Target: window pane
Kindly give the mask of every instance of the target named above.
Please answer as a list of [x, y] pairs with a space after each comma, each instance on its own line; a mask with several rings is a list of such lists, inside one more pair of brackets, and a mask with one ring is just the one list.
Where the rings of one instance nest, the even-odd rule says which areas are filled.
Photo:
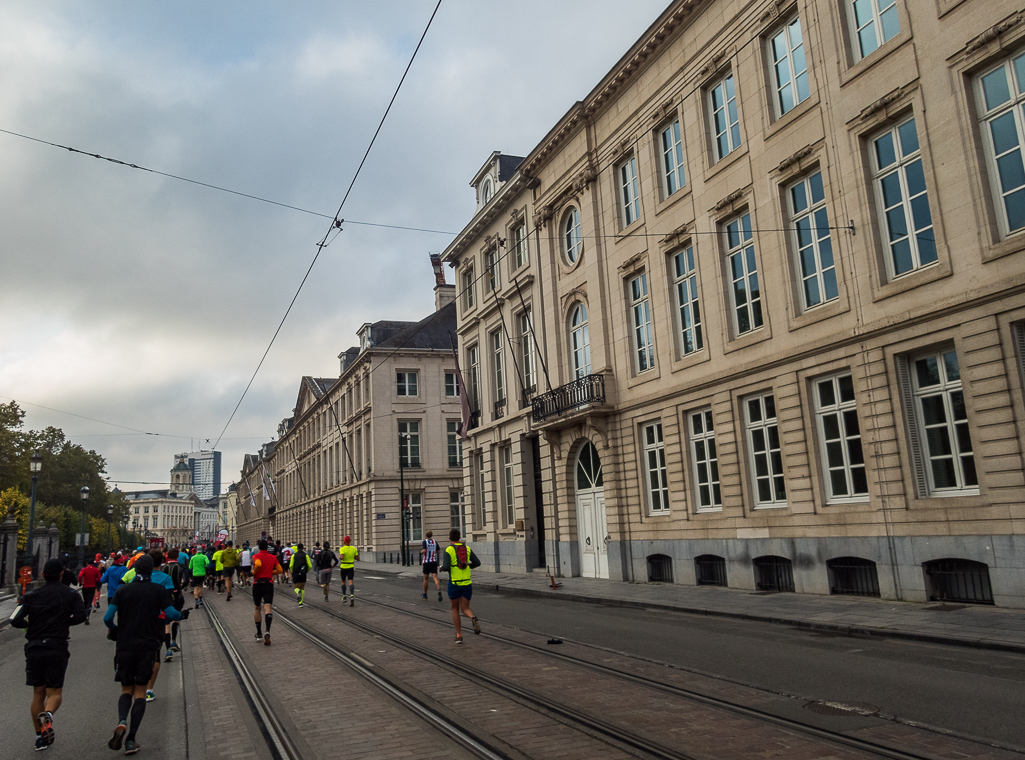
[[896, 160], [896, 155], [892, 133], [888, 133], [875, 140], [875, 149], [878, 168], [882, 169], [893, 164]]

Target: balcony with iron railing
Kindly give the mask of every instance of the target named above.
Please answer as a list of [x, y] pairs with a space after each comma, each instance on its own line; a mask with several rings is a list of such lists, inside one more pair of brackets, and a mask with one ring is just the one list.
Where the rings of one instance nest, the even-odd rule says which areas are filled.
[[520, 408], [523, 409], [531, 407], [532, 400], [536, 395], [537, 390], [536, 385], [532, 385], [523, 388], [520, 403]]
[[533, 423], [539, 424], [574, 411], [605, 403], [605, 377], [600, 374], [590, 374], [572, 381], [549, 392], [535, 396], [531, 401]]
[[494, 403], [493, 414], [493, 420], [496, 421], [505, 416], [507, 408], [507, 398], [502, 398]]

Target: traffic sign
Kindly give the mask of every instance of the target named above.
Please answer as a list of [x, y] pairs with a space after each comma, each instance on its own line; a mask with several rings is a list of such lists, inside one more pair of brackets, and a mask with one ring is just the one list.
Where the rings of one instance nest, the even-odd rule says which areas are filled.
[[26, 586], [32, 583], [32, 566], [24, 566], [19, 569], [18, 576], [18, 583], [21, 587], [21, 596], [24, 596]]
[[87, 546], [89, 543], [90, 533], [75, 533], [75, 546]]

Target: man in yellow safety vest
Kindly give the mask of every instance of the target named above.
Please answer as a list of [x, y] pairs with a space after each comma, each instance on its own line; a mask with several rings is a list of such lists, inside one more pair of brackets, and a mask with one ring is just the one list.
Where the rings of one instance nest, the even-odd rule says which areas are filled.
[[464, 615], [470, 619], [475, 634], [481, 634], [480, 623], [469, 606], [472, 593], [471, 569], [481, 566], [481, 562], [466, 544], [460, 542], [461, 532], [454, 528], [450, 532], [450, 544], [444, 552], [441, 572], [449, 572], [448, 594], [451, 605], [452, 617], [456, 633], [455, 643], [463, 644], [460, 615]]

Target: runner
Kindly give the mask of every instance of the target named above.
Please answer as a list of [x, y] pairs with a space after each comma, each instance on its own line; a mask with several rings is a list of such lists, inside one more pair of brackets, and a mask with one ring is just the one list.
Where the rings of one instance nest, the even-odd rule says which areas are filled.
[[201, 552], [197, 551], [193, 557], [189, 560], [189, 568], [192, 575], [192, 578], [190, 583], [195, 601], [195, 609], [204, 605], [203, 596], [205, 577], [209, 563], [209, 559]]
[[239, 556], [234, 547], [233, 541], [229, 540], [222, 552], [221, 563], [223, 568], [222, 573], [222, 577], [227, 591], [226, 602], [230, 602], [232, 598], [233, 582], [233, 576], [239, 563]]
[[[343, 605], [346, 599], [346, 594], [348, 590], [350, 602], [350, 606], [354, 606], [354, 562], [359, 560], [359, 554], [357, 549], [351, 545], [351, 537], [347, 535], [343, 540], [344, 544], [339, 551], [339, 565], [341, 577], [343, 596]], [[348, 581], [348, 589], [346, 589], [346, 581]]]
[[124, 742], [125, 754], [134, 754], [140, 750], [136, 735], [146, 710], [146, 687], [159, 660], [159, 651], [163, 628], [161, 614], [168, 620], [179, 620], [188, 615], [174, 608], [171, 593], [165, 588], [150, 581], [154, 570], [153, 559], [147, 555], [135, 561], [136, 580], [121, 586], [103, 619], [117, 643], [115, 658], [115, 679], [121, 683], [122, 692], [118, 702], [118, 723], [108, 744], [109, 749], [119, 750]]
[[123, 564], [122, 558], [118, 555], [115, 559], [113, 564], [102, 574], [100, 581], [100, 585], [107, 584], [107, 595], [108, 607], [117, 590], [122, 584], [122, 578], [127, 571]]
[[[174, 598], [174, 582], [170, 575], [163, 571], [164, 561], [164, 556], [160, 549], [153, 549], [148, 554], [153, 563], [154, 569], [151, 574], [150, 581], [167, 589], [172, 595], [172, 601]], [[154, 701], [155, 697], [154, 685], [160, 670], [159, 650], [158, 646], [158, 658], [151, 677], [146, 689], [146, 702]], [[171, 620], [165, 620], [163, 638], [163, 642], [167, 649], [164, 662], [171, 662], [173, 658], [171, 647]], [[134, 565], [123, 577], [123, 583], [132, 583], [138, 575]], [[163, 620], [165, 617], [162, 612], [160, 616]]]
[[426, 533], [426, 538], [422, 543], [421, 551], [423, 571], [423, 592], [420, 597], [427, 599], [428, 582], [429, 578], [433, 576], [434, 583], [436, 588], [439, 602], [443, 600], [438, 575], [438, 544], [432, 537], [434, 532], [429, 529]]
[[87, 616], [84, 624], [89, 625], [89, 617], [91, 616], [93, 599], [96, 595], [102, 574], [94, 563], [85, 565], [80, 571], [78, 577], [78, 582], [80, 586], [83, 599], [87, 609]]
[[[274, 589], [274, 576], [282, 573], [283, 569], [275, 556], [268, 551], [268, 544], [266, 540], [261, 540], [258, 545], [260, 550], [253, 559], [253, 573], [254, 579], [252, 595], [255, 607], [254, 612], [254, 620], [257, 630], [256, 637], [257, 641], [262, 637], [265, 645], [270, 645], [270, 629], [273, 617], [272, 612]], [[261, 605], [263, 610], [266, 633], [261, 634]]]
[[[169, 576], [173, 582], [172, 597], [174, 606], [179, 612], [183, 612], [185, 601], [184, 593], [185, 583], [184, 578], [185, 572], [179, 560], [181, 554], [177, 548], [170, 550], [167, 556], [167, 563], [161, 568], [162, 572]], [[169, 635], [164, 639], [167, 647], [167, 654], [165, 658], [165, 662], [171, 661], [171, 653], [182, 651], [177, 644], [177, 634], [179, 630], [179, 621], [171, 621]]]
[[319, 568], [319, 556], [322, 550], [321, 546], [319, 541], [315, 542], [313, 550], [310, 553], [310, 555], [315, 567]]
[[289, 570], [290, 564], [290, 559], [293, 553], [293, 549], [286, 544], [280, 547], [277, 555], [283, 568], [283, 572], [280, 579], [284, 583], [288, 584], [291, 582]]
[[461, 533], [454, 527], [450, 532], [450, 546], [445, 549], [441, 571], [449, 573], [448, 595], [451, 603], [452, 617], [456, 633], [455, 643], [462, 644], [460, 612], [470, 619], [475, 634], [481, 634], [480, 623], [468, 605], [472, 596], [471, 570], [481, 564], [479, 560], [466, 544], [460, 542]]
[[308, 570], [312, 568], [313, 564], [309, 556], [305, 553], [303, 543], [298, 543], [296, 550], [291, 556], [289, 569], [292, 575], [292, 579], [294, 584], [294, 590], [297, 597], [299, 607], [304, 606], [305, 592], [305, 586]]
[[332, 572], [332, 568], [338, 565], [339, 561], [337, 555], [331, 550], [329, 542], [325, 541], [323, 549], [316, 556], [316, 564], [318, 571], [318, 582], [322, 589], [324, 594], [324, 602], [329, 601], [329, 594]]
[[[102, 577], [103, 572], [107, 569], [107, 564], [102, 554], [97, 552], [94, 564], [99, 571]], [[97, 580], [96, 592], [93, 599], [93, 609], [97, 610], [100, 609], [101, 596], [100, 591], [100, 582]]]
[[251, 571], [252, 553], [247, 543], [240, 554], [239, 559], [240, 560], [239, 573], [240, 586], [247, 587]]
[[53, 716], [61, 705], [66, 670], [70, 655], [68, 645], [69, 627], [87, 621], [87, 610], [82, 597], [60, 581], [64, 567], [61, 560], [54, 558], [45, 563], [43, 569], [44, 585], [26, 594], [10, 618], [12, 627], [26, 629], [25, 657], [26, 661], [26, 683], [34, 689], [30, 707], [35, 735], [35, 750], [45, 750], [54, 742]]
[[223, 578], [223, 556], [224, 550], [219, 543], [212, 557], [214, 563], [215, 581], [217, 589], [217, 593], [223, 593], [225, 584]]

